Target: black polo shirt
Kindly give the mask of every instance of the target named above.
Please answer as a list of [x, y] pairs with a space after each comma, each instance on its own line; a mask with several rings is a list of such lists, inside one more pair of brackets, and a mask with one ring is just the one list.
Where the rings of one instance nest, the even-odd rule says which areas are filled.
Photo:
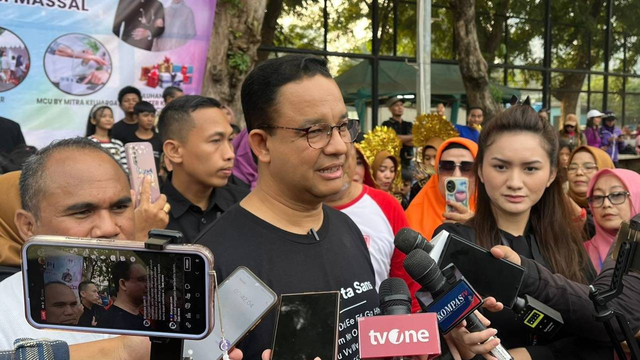
[[169, 178], [163, 185], [161, 191], [166, 196], [171, 208], [169, 215], [169, 222], [166, 228], [170, 230], [176, 230], [182, 232], [186, 243], [192, 243], [206, 226], [210, 224], [229, 208], [233, 205], [241, 201], [249, 192], [248, 188], [237, 185], [230, 182], [222, 188], [214, 188], [210, 195], [209, 204], [205, 212], [198, 206], [193, 204], [178, 191], [172, 184]]

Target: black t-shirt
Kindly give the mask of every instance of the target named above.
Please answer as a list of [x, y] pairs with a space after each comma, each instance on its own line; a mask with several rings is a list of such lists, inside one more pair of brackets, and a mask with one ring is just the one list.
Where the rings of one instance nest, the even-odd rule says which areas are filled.
[[99, 316], [97, 327], [114, 328], [121, 328], [135, 330], [148, 330], [150, 329], [144, 326], [144, 318], [142, 314], [135, 315], [115, 305], [111, 305], [100, 318]]
[[135, 134], [138, 128], [138, 123], [131, 124], [127, 123], [123, 119], [115, 123], [110, 133], [111, 137], [120, 140], [124, 144], [130, 142], [134, 142]]
[[170, 179], [162, 185], [161, 192], [167, 196], [167, 200], [171, 205], [171, 209], [169, 213], [169, 222], [166, 229], [175, 230], [182, 232], [186, 243], [193, 243], [202, 230], [215, 221], [218, 217], [232, 206], [240, 201], [249, 193], [249, 189], [229, 183], [223, 187], [213, 189], [209, 199], [209, 207], [204, 211], [198, 206], [193, 204], [178, 191], [173, 185]]
[[18, 123], [0, 116], [0, 153], [5, 153], [7, 154], [14, 150], [17, 146], [21, 145], [25, 145], [25, 140], [19, 124]]
[[91, 308], [87, 308], [87, 307], [83, 305], [83, 313], [79, 319], [78, 326], [91, 327], [94, 325], [92, 323], [95, 319], [96, 323], [97, 323], [105, 312], [104, 308], [101, 306], [93, 304]]
[[[399, 122], [391, 118], [382, 123], [382, 126], [386, 126], [392, 128], [399, 135], [408, 135], [412, 134], [412, 129], [413, 123], [405, 121]], [[408, 164], [413, 157], [413, 147], [409, 146], [403, 145], [401, 149], [401, 160], [404, 165]]]
[[[375, 277], [367, 248], [360, 230], [346, 215], [337, 210], [323, 205], [324, 223], [317, 231], [319, 241], [310, 235], [300, 235], [287, 232], [268, 223], [254, 215], [239, 205], [235, 205], [221, 216], [212, 226], [204, 230], [196, 242], [209, 247], [214, 252], [216, 269], [220, 282], [239, 266], [246, 266], [278, 294], [337, 290], [341, 292], [341, 306], [338, 354], [338, 360], [359, 359], [357, 317], [371, 316], [379, 313], [377, 293], [375, 289]], [[243, 351], [245, 359], [260, 359], [262, 351], [272, 347], [276, 312], [272, 310], [262, 321], [238, 346]]]

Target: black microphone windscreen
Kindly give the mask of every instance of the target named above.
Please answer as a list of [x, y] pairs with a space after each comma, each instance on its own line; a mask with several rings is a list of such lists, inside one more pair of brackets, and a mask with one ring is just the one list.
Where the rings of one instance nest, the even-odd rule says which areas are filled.
[[415, 249], [408, 254], [404, 262], [404, 268], [411, 277], [429, 292], [437, 292], [442, 289], [446, 281], [435, 261], [424, 251], [420, 249]]
[[405, 254], [409, 253], [414, 249], [421, 249], [427, 252], [431, 252], [433, 248], [432, 244], [429, 242], [417, 232], [410, 228], [406, 227], [399, 230], [394, 239], [394, 243], [395, 247]]
[[380, 285], [379, 289], [380, 309], [383, 315], [387, 315], [392, 313], [397, 314], [402, 313], [409, 314], [411, 311], [411, 295], [408, 287], [404, 280], [392, 277], [384, 280]]

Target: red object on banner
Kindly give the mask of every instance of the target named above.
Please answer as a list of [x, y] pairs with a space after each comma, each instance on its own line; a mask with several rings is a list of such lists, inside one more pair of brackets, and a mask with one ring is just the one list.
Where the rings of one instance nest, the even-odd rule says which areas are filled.
[[146, 85], [153, 88], [157, 87], [159, 83], [158, 65], [154, 65], [153, 69], [150, 71], [146, 82]]
[[417, 314], [377, 316], [358, 318], [360, 358], [375, 358], [399, 356], [413, 356], [426, 355], [430, 358], [440, 355], [441, 351], [437, 317], [435, 313], [421, 313]]
[[40, 313], [41, 321], [45, 321], [47, 320], [46, 313], [46, 309], [45, 311], [44, 309], [40, 311]]

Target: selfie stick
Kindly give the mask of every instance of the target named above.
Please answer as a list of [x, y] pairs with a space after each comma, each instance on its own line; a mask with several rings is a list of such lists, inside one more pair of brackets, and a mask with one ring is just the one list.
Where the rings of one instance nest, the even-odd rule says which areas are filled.
[[[182, 360], [184, 340], [177, 338], [155, 337], [150, 337], [151, 347], [150, 360], [158, 360], [163, 359], [174, 360]], [[152, 229], [148, 234], [148, 239], [145, 243], [145, 248], [152, 250], [164, 250], [167, 244], [179, 244], [183, 243], [183, 235], [180, 231]]]
[[608, 303], [620, 294], [623, 289], [622, 277], [632, 270], [638, 271], [636, 266], [640, 260], [640, 247], [635, 239], [640, 233], [640, 214], [630, 220], [628, 233], [623, 236], [624, 231], [620, 230], [618, 242], [622, 240], [615, 265], [610, 288], [601, 291], [590, 285], [590, 297], [597, 311], [596, 318], [603, 323], [617, 353], [619, 358], [624, 359], [626, 355], [614, 330], [614, 319], [622, 331], [629, 348], [632, 360], [640, 360], [640, 349], [638, 343], [630, 329], [629, 324], [624, 314], [616, 309], [611, 307]]

